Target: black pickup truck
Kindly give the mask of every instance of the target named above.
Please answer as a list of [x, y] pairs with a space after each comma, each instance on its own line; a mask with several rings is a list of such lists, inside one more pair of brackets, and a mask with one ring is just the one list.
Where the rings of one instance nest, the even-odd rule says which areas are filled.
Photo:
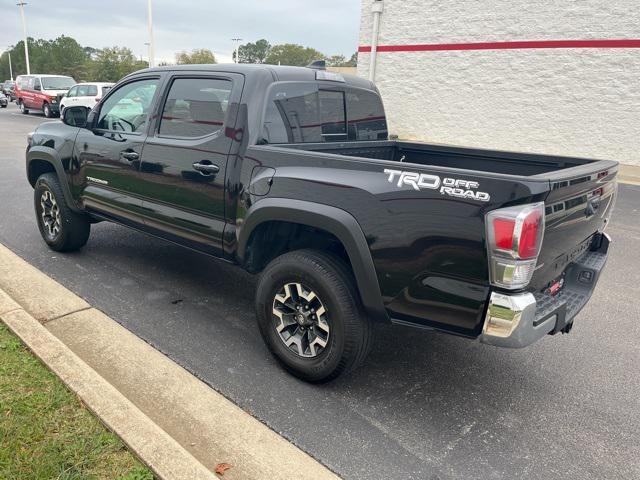
[[45, 123], [29, 136], [26, 157], [27, 177], [34, 190], [37, 222], [45, 242], [55, 251], [79, 250], [88, 240], [91, 224], [106, 219], [234, 263], [260, 276], [256, 294], [257, 322], [266, 343], [285, 369], [312, 383], [330, 380], [362, 363], [371, 345], [374, 321], [442, 331], [502, 347], [524, 347], [549, 334], [569, 331], [594, 289], [607, 258], [610, 239], [604, 232], [616, 197], [617, 162], [497, 151], [389, 140], [383, 104], [375, 85], [363, 79], [307, 68], [243, 65], [193, 65], [148, 69], [123, 78], [91, 112], [72, 107], [65, 110], [62, 122]]

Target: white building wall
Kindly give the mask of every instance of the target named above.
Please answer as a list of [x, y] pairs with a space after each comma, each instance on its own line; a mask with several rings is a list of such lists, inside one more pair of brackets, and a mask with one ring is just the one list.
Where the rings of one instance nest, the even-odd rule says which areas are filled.
[[[640, 165], [640, 48], [545, 49], [393, 52], [378, 52], [375, 80], [384, 98], [391, 132], [403, 138], [486, 148], [615, 159], [629, 164]], [[446, 44], [551, 40], [640, 39], [640, 3], [636, 0], [469, 0], [448, 1], [433, 0], [384, 0], [379, 45]], [[360, 46], [371, 46], [373, 18], [371, 8], [374, 0], [362, 0]], [[370, 54], [360, 52], [358, 73], [365, 77], [369, 75]]]

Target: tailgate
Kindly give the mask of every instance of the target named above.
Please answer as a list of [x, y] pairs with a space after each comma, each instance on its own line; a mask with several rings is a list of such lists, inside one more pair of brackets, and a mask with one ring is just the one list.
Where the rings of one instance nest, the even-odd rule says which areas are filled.
[[545, 201], [546, 212], [544, 237], [536, 271], [530, 283], [530, 288], [537, 291], [545, 289], [550, 283], [562, 275], [569, 263], [588, 249], [591, 245], [591, 238], [598, 232], [603, 231], [610, 217], [615, 201], [617, 185], [616, 180], [618, 166], [617, 162], [607, 161], [596, 161], [577, 167], [561, 170], [553, 174], [550, 180], [550, 192]]

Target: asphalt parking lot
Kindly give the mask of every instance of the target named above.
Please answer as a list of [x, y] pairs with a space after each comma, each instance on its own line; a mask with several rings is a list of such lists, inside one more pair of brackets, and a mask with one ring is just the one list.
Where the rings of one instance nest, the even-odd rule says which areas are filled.
[[621, 185], [617, 208], [609, 231], [615, 242], [601, 283], [570, 335], [547, 338], [528, 349], [513, 351], [484, 346], [467, 340], [403, 328], [378, 328], [376, 345], [365, 367], [326, 386], [311, 386], [296, 380], [279, 369], [263, 344], [255, 323], [253, 308], [254, 278], [231, 266], [177, 246], [114, 225], [96, 224], [87, 247], [77, 254], [62, 255], [49, 251], [40, 239], [33, 212], [32, 190], [24, 174], [25, 135], [46, 119], [40, 115], [23, 116], [13, 104], [0, 111], [0, 242], [112, 317], [346, 479], [410, 478], [421, 479], [507, 479], [526, 478], [555, 479], [640, 479], [640, 241], [640, 186]]

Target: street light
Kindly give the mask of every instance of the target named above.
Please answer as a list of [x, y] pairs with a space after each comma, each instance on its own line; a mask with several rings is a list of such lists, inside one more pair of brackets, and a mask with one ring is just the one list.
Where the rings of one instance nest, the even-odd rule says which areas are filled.
[[239, 49], [240, 43], [242, 40], [242, 38], [232, 38], [231, 40], [236, 44], [235, 49], [235, 63], [240, 63], [239, 58]]
[[28, 45], [26, 23], [24, 12], [24, 6], [28, 4], [25, 2], [18, 2], [16, 5], [20, 7], [23, 26], [25, 56], [27, 72], [28, 76], [30, 73], [30, 67]]
[[148, 52], [148, 60], [149, 68], [151, 68], [151, 50], [151, 46], [150, 42], [145, 42], [144, 45], [147, 46]]
[[148, 30], [149, 40], [148, 44], [149, 58], [149, 67], [153, 67], [155, 65], [154, 42], [153, 32], [152, 11], [152, 0], [148, 0]]
[[9, 65], [10, 69], [10, 73], [11, 81], [13, 81], [14, 80], [12, 70], [12, 66], [11, 55], [10, 46], [9, 48], [8, 46], [6, 51], [8, 55]]

